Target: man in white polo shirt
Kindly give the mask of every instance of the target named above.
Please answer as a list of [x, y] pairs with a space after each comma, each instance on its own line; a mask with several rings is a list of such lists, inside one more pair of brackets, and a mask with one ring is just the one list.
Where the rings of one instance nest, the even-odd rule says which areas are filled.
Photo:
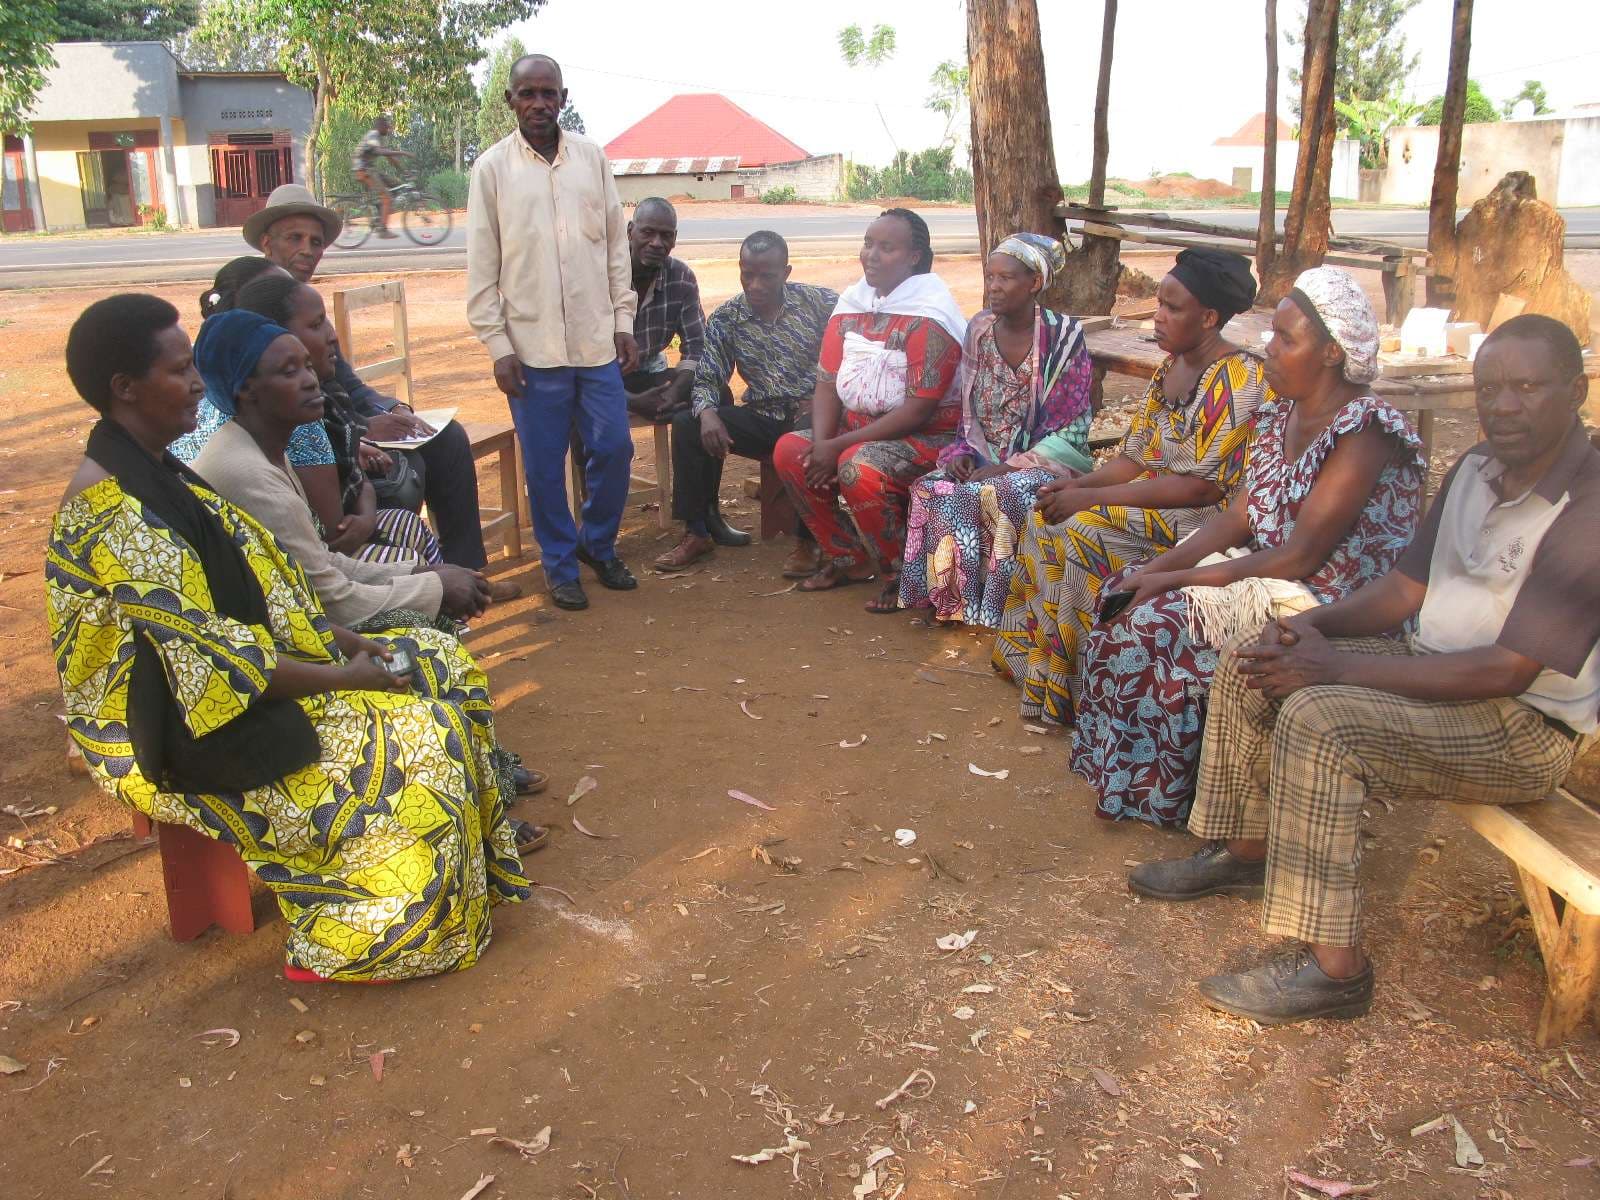
[[[1363, 1015], [1372, 1003], [1374, 971], [1360, 948], [1360, 818], [1368, 793], [1417, 804], [1442, 796], [1469, 803], [1512, 804], [1538, 800], [1565, 777], [1582, 740], [1596, 731], [1600, 710], [1600, 460], [1577, 415], [1588, 392], [1580, 347], [1570, 331], [1548, 317], [1525, 315], [1507, 322], [1488, 337], [1474, 363], [1478, 417], [1488, 439], [1456, 463], [1414, 541], [1389, 575], [1337, 602], [1270, 624], [1259, 639], [1225, 651], [1213, 687], [1190, 831], [1208, 842], [1190, 858], [1144, 864], [1130, 873], [1130, 888], [1153, 899], [1188, 900], [1219, 893], [1264, 894], [1263, 930], [1305, 944], [1286, 957], [1246, 972], [1208, 977], [1199, 987], [1206, 1003], [1266, 1023]], [[1418, 629], [1410, 641], [1379, 637], [1416, 616]]]

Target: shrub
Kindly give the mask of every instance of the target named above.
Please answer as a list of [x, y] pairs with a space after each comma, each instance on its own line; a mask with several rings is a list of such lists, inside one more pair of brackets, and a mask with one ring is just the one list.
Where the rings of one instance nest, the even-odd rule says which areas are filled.
[[356, 146], [371, 126], [370, 120], [354, 111], [336, 104], [330, 107], [318, 136], [317, 153], [321, 167], [324, 199], [335, 195], [362, 192], [362, 186], [355, 180], [351, 162]]
[[467, 173], [449, 169], [436, 172], [428, 178], [425, 185], [426, 189], [436, 195], [446, 207], [453, 209], [466, 208], [469, 188], [469, 177]]
[[782, 204], [795, 202], [798, 198], [797, 190], [792, 186], [786, 186], [770, 188], [760, 194], [760, 198], [763, 203], [770, 204]]
[[845, 199], [857, 201], [903, 197], [932, 201], [970, 201], [974, 194], [973, 176], [969, 170], [954, 165], [952, 147], [937, 147], [911, 154], [900, 150], [888, 166], [878, 169], [851, 162], [847, 166], [844, 188]]

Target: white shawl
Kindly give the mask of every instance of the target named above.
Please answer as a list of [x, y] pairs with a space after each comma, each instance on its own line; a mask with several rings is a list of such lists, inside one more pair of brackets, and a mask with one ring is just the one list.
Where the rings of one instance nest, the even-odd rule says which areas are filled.
[[[875, 418], [900, 406], [904, 401], [908, 365], [904, 351], [894, 350], [852, 332], [844, 335], [842, 360], [836, 382], [841, 403], [847, 410]], [[864, 277], [840, 296], [833, 315], [878, 314], [920, 317], [940, 325], [959, 345], [964, 339], [967, 324], [946, 284], [932, 273], [911, 276], [886, 296], [880, 296]]]

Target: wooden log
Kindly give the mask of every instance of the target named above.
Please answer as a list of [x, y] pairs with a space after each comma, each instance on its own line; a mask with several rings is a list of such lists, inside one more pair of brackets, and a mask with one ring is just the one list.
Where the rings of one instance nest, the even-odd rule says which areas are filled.
[[[1104, 208], [1064, 201], [1057, 210], [1064, 219], [1083, 221], [1112, 221], [1121, 224], [1188, 232], [1211, 236], [1251, 239], [1255, 237], [1254, 232], [1240, 228], [1175, 216], [1160, 212], [1130, 211]], [[1346, 236], [1329, 236], [1329, 247], [1352, 252], [1419, 258], [1429, 257], [1427, 250], [1375, 239]], [[1281, 233], [1275, 235], [1275, 243], [1281, 245], [1285, 239]]]

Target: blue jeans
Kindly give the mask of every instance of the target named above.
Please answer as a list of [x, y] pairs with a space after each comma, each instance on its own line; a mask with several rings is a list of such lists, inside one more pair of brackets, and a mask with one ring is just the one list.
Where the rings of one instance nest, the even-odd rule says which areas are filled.
[[[615, 557], [615, 541], [629, 490], [633, 447], [620, 368], [615, 362], [599, 367], [524, 369], [523, 395], [510, 401], [510, 409], [522, 451], [534, 529], [549, 586], [555, 587], [578, 579], [577, 548], [602, 561]], [[589, 496], [583, 506], [581, 534], [576, 526], [566, 498], [565, 473], [570, 436], [575, 422], [586, 449], [585, 476]]]

